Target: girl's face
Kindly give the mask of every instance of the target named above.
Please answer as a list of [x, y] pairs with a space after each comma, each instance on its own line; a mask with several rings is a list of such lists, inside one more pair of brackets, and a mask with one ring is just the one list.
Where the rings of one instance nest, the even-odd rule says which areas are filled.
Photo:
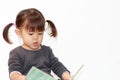
[[43, 32], [36, 31], [32, 32], [29, 31], [23, 28], [21, 30], [20, 28], [19, 34], [23, 41], [23, 45], [22, 45], [25, 49], [32, 50], [38, 50], [40, 47], [41, 42], [42, 44], [43, 36]]

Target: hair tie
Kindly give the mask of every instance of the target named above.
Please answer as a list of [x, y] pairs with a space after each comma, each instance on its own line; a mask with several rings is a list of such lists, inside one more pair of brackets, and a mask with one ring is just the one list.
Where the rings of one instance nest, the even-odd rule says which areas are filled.
[[16, 27], [16, 25], [17, 24], [13, 23], [13, 26]]

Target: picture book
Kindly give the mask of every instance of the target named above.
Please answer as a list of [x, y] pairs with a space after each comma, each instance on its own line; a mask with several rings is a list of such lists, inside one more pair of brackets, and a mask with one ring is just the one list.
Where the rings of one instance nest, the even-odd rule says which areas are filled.
[[26, 80], [56, 80], [56, 79], [48, 74], [37, 68], [33, 66], [27, 74], [26, 76]]

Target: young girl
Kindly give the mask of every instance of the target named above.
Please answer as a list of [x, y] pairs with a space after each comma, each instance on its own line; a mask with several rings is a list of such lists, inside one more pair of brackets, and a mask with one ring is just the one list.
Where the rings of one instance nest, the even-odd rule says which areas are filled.
[[27, 9], [20, 11], [16, 18], [16, 23], [10, 23], [4, 28], [3, 32], [3, 36], [4, 40], [10, 44], [12, 44], [10, 40], [9, 41], [8, 33], [9, 29], [12, 25], [16, 25], [16, 29], [15, 31], [18, 36], [22, 39], [23, 43], [23, 44], [17, 47], [11, 51], [10, 52], [8, 63], [9, 69], [10, 79], [13, 80], [25, 80], [25, 76], [31, 68], [33, 66], [34, 66], [40, 69], [49, 74], [51, 74], [51, 70], [59, 77], [64, 80], [72, 80], [71, 76], [67, 68], [59, 61], [57, 57], [55, 57], [53, 53], [51, 48], [47, 46], [43, 45], [42, 44], [43, 36], [45, 29], [45, 23], [46, 21], [51, 29], [50, 37], [56, 37], [57, 35], [57, 31], [55, 26], [53, 22], [49, 20], [45, 20], [45, 19], [41, 12], [34, 8], [30, 8], [28, 9]]

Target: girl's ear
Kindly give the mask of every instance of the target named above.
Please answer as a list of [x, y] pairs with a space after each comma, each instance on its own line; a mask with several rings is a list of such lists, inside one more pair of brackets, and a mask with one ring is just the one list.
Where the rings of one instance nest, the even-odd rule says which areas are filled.
[[15, 31], [17, 35], [17, 36], [21, 38], [21, 33], [20, 29], [16, 29]]

